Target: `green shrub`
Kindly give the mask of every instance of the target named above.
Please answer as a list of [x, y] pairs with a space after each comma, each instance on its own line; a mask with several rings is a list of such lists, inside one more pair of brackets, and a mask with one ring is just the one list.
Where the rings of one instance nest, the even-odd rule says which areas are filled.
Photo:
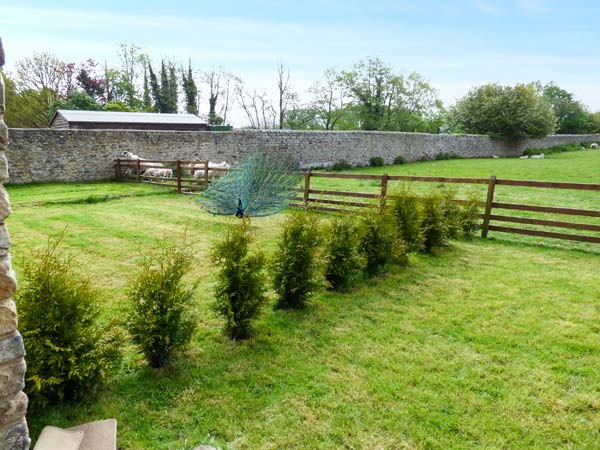
[[420, 251], [423, 243], [423, 238], [420, 224], [421, 224], [420, 204], [417, 196], [412, 190], [410, 186], [404, 185], [401, 189], [397, 191], [392, 195], [391, 206], [391, 213], [395, 218], [397, 222], [399, 231], [402, 238], [406, 243], [410, 251]]
[[430, 193], [421, 199], [422, 207], [421, 209], [422, 213], [421, 230], [423, 237], [423, 250], [427, 253], [432, 253], [434, 249], [441, 247], [447, 244], [448, 236], [448, 226], [445, 215], [444, 206], [444, 196], [438, 193]]
[[194, 290], [184, 287], [182, 279], [192, 266], [192, 256], [185, 243], [173, 244], [163, 241], [158, 245], [156, 250], [144, 258], [140, 265], [139, 272], [128, 289], [128, 296], [132, 305], [128, 320], [128, 327], [134, 341], [141, 349], [150, 366], [155, 368], [167, 366], [176, 352], [185, 348], [189, 342], [195, 327], [195, 320], [190, 310]]
[[363, 261], [359, 254], [359, 245], [360, 241], [359, 228], [353, 221], [352, 217], [338, 217], [334, 218], [328, 231], [325, 247], [325, 279], [329, 289], [340, 291], [346, 290], [352, 285], [363, 266]]
[[248, 220], [244, 219], [237, 224], [229, 226], [225, 238], [214, 246], [211, 255], [212, 260], [219, 268], [217, 275], [214, 310], [225, 319], [224, 331], [230, 339], [238, 340], [250, 337], [252, 321], [257, 317], [263, 305], [266, 301], [266, 280], [263, 270], [265, 266], [265, 258], [262, 252], [250, 249], [253, 239]]
[[523, 151], [523, 155], [530, 156], [543, 154], [547, 155], [557, 153], [577, 151], [581, 150], [583, 144], [563, 144], [554, 146], [547, 148], [538, 148], [528, 147]]
[[458, 159], [462, 159], [462, 156], [459, 155], [451, 152], [440, 152], [435, 155], [434, 159], [437, 160], [447, 160]]
[[342, 159], [334, 163], [331, 167], [330, 165], [330, 170], [335, 171], [342, 171], [351, 169], [352, 167], [350, 163], [344, 159]]
[[312, 293], [319, 285], [317, 278], [318, 270], [317, 250], [319, 243], [320, 228], [317, 221], [306, 213], [292, 214], [285, 222], [272, 263], [274, 289], [279, 296], [275, 307], [284, 309], [289, 308], [299, 309], [306, 306]]
[[457, 239], [463, 236], [463, 208], [456, 200], [455, 190], [451, 189], [446, 189], [440, 194], [444, 218], [447, 229], [447, 237], [450, 239]]
[[116, 328], [98, 325], [98, 292], [93, 288], [89, 279], [75, 273], [74, 268], [78, 266], [75, 260], [62, 254], [60, 247], [61, 239], [49, 242], [45, 249], [33, 252], [30, 256], [23, 260], [21, 277], [23, 284], [16, 295], [20, 316], [20, 328], [23, 335], [27, 357], [27, 393], [33, 405], [42, 408], [48, 404], [83, 398], [95, 390], [106, 378], [110, 371], [119, 364], [121, 356], [118, 344], [121, 339]]
[[479, 198], [476, 193], [470, 193], [468, 196], [467, 201], [461, 205], [461, 225], [463, 237], [472, 238], [479, 226], [480, 221], [479, 214], [480, 213]]
[[394, 217], [386, 211], [381, 212], [376, 209], [367, 214], [363, 219], [360, 246], [360, 251], [365, 261], [365, 271], [368, 276], [374, 276], [381, 272], [388, 263], [395, 262], [401, 262], [407, 252], [407, 247], [398, 230], [398, 225]]
[[407, 163], [407, 161], [405, 157], [401, 155], [398, 155], [394, 160], [394, 164], [397, 165], [402, 165]]
[[369, 166], [372, 167], [380, 167], [384, 166], [385, 162], [383, 157], [377, 156], [375, 157], [371, 157], [369, 160]]

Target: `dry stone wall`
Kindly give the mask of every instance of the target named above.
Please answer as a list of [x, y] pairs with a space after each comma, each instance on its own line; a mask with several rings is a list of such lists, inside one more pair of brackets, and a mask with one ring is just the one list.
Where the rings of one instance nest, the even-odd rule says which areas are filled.
[[[17, 288], [15, 274], [11, 266], [10, 249], [11, 244], [5, 222], [11, 211], [8, 195], [3, 185], [9, 178], [6, 154], [8, 149], [9, 137], [8, 130], [3, 120], [5, 111], [5, 88], [2, 76], [0, 76], [0, 448], [4, 450], [21, 450], [28, 449], [30, 444], [25, 416], [27, 411], [28, 401], [27, 396], [23, 393], [26, 366], [24, 358], [25, 354], [23, 340], [17, 329], [17, 312], [15, 302], [11, 299]], [[0, 69], [4, 64], [4, 53], [0, 39]]]
[[542, 148], [564, 143], [578, 143], [584, 141], [600, 141], [600, 135], [554, 135], [543, 139], [508, 142], [493, 140], [485, 136], [386, 132], [341, 131], [337, 132], [317, 131], [241, 130], [229, 132], [188, 132], [166, 131], [99, 130], [10, 129], [11, 146], [7, 154], [11, 167], [11, 183], [22, 183], [52, 181], [77, 181], [110, 179], [114, 174], [112, 160], [125, 150], [147, 159], [209, 159], [215, 161], [236, 162], [249, 153], [261, 150], [286, 153], [292, 156], [304, 167], [328, 165], [343, 159], [354, 165], [368, 164], [370, 157], [381, 156], [390, 165], [399, 154], [409, 161], [425, 158], [432, 159], [439, 153], [449, 153], [465, 157], [518, 156], [525, 147], [532, 146]]

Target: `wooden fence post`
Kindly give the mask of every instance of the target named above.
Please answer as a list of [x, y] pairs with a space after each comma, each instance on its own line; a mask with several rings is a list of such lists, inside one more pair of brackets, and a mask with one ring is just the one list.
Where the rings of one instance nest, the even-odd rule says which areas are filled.
[[177, 192], [180, 193], [182, 192], [182, 182], [181, 178], [182, 174], [181, 167], [181, 162], [178, 158], [177, 163], [176, 169], [177, 179]]
[[140, 183], [141, 181], [140, 177], [141, 177], [140, 171], [141, 173], [140, 163], [140, 159], [135, 160], [137, 161], [137, 182]]
[[209, 182], [209, 162], [210, 161], [206, 160], [204, 162], [204, 179], [206, 186], [206, 188], [208, 188]]
[[486, 239], [488, 232], [491, 212], [493, 203], [494, 195], [496, 180], [496, 176], [491, 176], [488, 182], [488, 190], [482, 227], [481, 237]]
[[309, 204], [310, 184], [311, 173], [310, 169], [304, 173], [305, 180], [304, 187], [304, 198], [303, 196], [304, 207], [305, 211], [307, 209]]
[[388, 185], [389, 176], [388, 174], [382, 174], [381, 185], [380, 205], [380, 209], [381, 209], [385, 208], [386, 204]]
[[116, 160], [116, 167], [115, 165], [116, 171], [116, 177], [118, 181], [121, 181], [121, 167], [120, 160], [118, 157]]

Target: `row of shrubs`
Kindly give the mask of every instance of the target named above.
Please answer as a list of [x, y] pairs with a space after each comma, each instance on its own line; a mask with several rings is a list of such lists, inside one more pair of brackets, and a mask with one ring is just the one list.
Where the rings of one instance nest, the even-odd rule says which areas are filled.
[[[461, 159], [462, 158], [459, 154], [444, 152], [440, 152], [431, 158], [424, 154], [418, 161], [441, 160]], [[324, 167], [324, 169], [335, 171], [345, 171], [358, 166], [352, 166], [346, 159], [341, 159], [328, 167]], [[369, 159], [368, 167], [382, 167], [386, 164], [384, 158], [380, 156], [374, 156]], [[399, 155], [393, 161], [393, 165], [402, 165], [407, 163], [406, 157]]]
[[592, 147], [593, 142], [582, 142], [578, 144], [563, 144], [554, 146], [547, 148], [541, 148], [527, 147], [523, 152], [523, 156], [530, 156], [543, 154], [547, 155], [557, 153], [570, 152], [593, 148]]
[[[255, 244], [249, 220], [245, 219], [230, 225], [224, 238], [213, 246], [210, 259], [217, 266], [214, 311], [224, 319], [224, 333], [231, 339], [245, 339], [251, 335], [252, 324], [269, 298], [269, 285], [276, 296], [275, 308], [296, 309], [307, 307], [314, 293], [321, 288], [345, 292], [360, 280], [382, 274], [389, 264], [406, 264], [408, 252], [431, 252], [445, 245], [449, 239], [470, 236], [476, 230], [478, 203], [474, 197], [463, 203], [455, 203], [454, 192], [447, 189], [418, 198], [407, 186], [395, 194], [386, 208], [372, 210], [362, 216], [337, 216], [327, 221], [310, 212], [291, 213], [284, 223], [274, 254], [269, 259]], [[128, 333], [153, 368], [169, 365], [174, 354], [189, 344], [197, 322], [193, 310], [194, 286], [183, 281], [194, 261], [186, 242], [176, 244], [164, 242], [150, 255], [144, 257], [135, 276], [126, 289], [130, 305], [120, 322], [99, 326], [99, 291], [93, 287], [89, 279], [73, 273], [76, 261], [59, 253], [59, 239], [25, 260], [23, 267], [23, 285], [18, 294], [22, 330], [28, 355], [27, 391], [35, 405], [80, 397], [92, 391], [121, 361], [121, 349]]]

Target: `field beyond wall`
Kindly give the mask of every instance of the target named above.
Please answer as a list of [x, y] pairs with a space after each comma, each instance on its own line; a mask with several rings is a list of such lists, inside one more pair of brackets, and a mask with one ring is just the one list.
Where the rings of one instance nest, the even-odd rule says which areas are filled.
[[[211, 244], [221, 237], [231, 219], [212, 216], [200, 210], [191, 197], [175, 194], [155, 186], [120, 183], [9, 185], [13, 214], [8, 221], [18, 279], [24, 284], [19, 267], [32, 249], [42, 247], [48, 238], [65, 231], [64, 248], [77, 258], [81, 272], [90, 276], [102, 295], [102, 321], [122, 316], [127, 309], [126, 287], [143, 255], [155, 247], [157, 238], [182, 238], [185, 228], [197, 259], [188, 281], [199, 280], [195, 307], [201, 317], [189, 351], [171, 369], [149, 370], [138, 352], [127, 341], [125, 363], [98, 395], [85, 404], [65, 405], [46, 411], [30, 411], [28, 420], [34, 439], [46, 424], [64, 427], [115, 416], [119, 424], [119, 449], [190, 449], [203, 443], [232, 449], [525, 449], [599, 449], [600, 443], [600, 246], [490, 233], [491, 239], [455, 242], [436, 256], [411, 255], [408, 267], [395, 267], [384, 276], [364, 283], [349, 294], [318, 293], [306, 312], [281, 312], [268, 307], [257, 324], [255, 337], [244, 343], [229, 343], [220, 333], [221, 322], [211, 310], [214, 271], [207, 259]], [[467, 177], [489, 177], [599, 183], [600, 150], [551, 155], [543, 160], [496, 159], [439, 161], [360, 170], [365, 173]], [[540, 191], [506, 188], [497, 195], [525, 202], [600, 209], [598, 192]], [[258, 241], [268, 254], [276, 248], [276, 237], [285, 214], [252, 220]], [[364, 182], [322, 186], [370, 192], [378, 187]]]

